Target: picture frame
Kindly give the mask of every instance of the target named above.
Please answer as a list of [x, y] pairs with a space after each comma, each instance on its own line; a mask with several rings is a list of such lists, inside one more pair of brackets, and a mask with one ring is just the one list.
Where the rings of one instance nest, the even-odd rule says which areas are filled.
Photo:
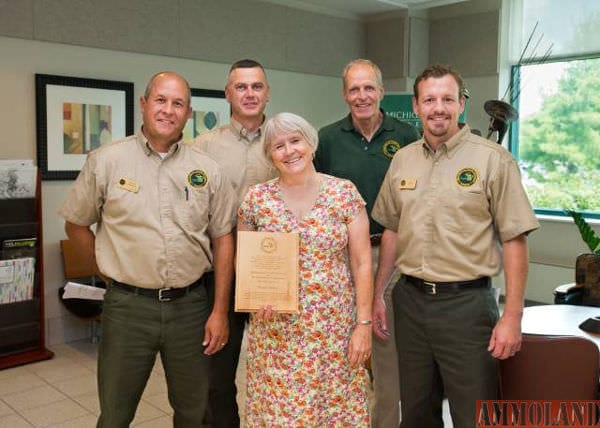
[[88, 152], [104, 144], [133, 134], [134, 96], [134, 83], [127, 82], [43, 74], [35, 74], [37, 139], [37, 160], [42, 180], [74, 180], [83, 166]]
[[230, 106], [225, 97], [225, 92], [221, 90], [203, 89], [191, 88], [191, 105], [193, 112], [183, 131], [183, 138], [186, 143], [192, 143], [195, 138], [203, 133], [210, 131], [229, 122], [230, 114]]

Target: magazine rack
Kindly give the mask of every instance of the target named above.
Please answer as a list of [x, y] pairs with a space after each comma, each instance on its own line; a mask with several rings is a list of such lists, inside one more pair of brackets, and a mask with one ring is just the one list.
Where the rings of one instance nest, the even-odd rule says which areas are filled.
[[38, 172], [35, 198], [0, 199], [0, 260], [2, 264], [0, 268], [0, 285], [5, 291], [11, 286], [10, 279], [28, 272], [18, 272], [19, 268], [10, 265], [13, 260], [33, 258], [33, 285], [30, 290], [9, 303], [0, 303], [0, 369], [52, 358], [53, 353], [45, 348], [43, 268], [41, 194], [41, 182]]

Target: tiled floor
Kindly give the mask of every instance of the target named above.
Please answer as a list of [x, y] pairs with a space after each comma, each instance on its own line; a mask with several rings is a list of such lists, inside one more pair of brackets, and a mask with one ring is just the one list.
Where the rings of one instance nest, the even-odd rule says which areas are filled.
[[[21, 428], [41, 427], [82, 428], [94, 427], [99, 411], [96, 382], [96, 362], [97, 346], [86, 340], [50, 347], [55, 353], [55, 357], [49, 360], [0, 371], [0, 427]], [[166, 385], [162, 368], [159, 363], [155, 367], [146, 388], [132, 426], [143, 428], [157, 428], [170, 427], [172, 411], [166, 397]]]
[[[97, 345], [86, 340], [50, 347], [56, 353], [53, 359], [9, 369], [0, 370], [0, 427], [13, 428], [35, 427], [86, 428], [94, 428], [99, 411], [96, 382], [96, 365]], [[138, 428], [172, 428], [172, 410], [166, 397], [166, 386], [163, 369], [158, 360], [144, 392], [132, 426]], [[241, 413], [244, 408], [245, 363], [243, 364], [245, 352], [245, 340], [237, 378], [240, 391], [238, 398]], [[444, 411], [445, 427], [452, 428], [446, 401]]]

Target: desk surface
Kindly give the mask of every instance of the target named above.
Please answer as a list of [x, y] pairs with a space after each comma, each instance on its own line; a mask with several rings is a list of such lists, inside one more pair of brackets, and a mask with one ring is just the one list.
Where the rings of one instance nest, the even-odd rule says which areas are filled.
[[600, 307], [559, 304], [525, 307], [522, 322], [522, 332], [532, 334], [559, 335], [570, 335], [583, 337], [594, 341], [600, 349], [600, 335], [592, 334], [585, 332], [578, 327], [581, 323], [591, 317], [600, 316]]

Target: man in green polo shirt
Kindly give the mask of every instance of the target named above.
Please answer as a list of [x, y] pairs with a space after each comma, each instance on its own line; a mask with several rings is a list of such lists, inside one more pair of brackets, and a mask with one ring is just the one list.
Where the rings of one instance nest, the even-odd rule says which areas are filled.
[[[413, 126], [386, 115], [379, 105], [384, 94], [381, 71], [377, 65], [367, 59], [356, 59], [348, 64], [343, 71], [343, 96], [351, 111], [346, 117], [319, 130], [319, 142], [314, 161], [317, 171], [348, 179], [354, 183], [365, 200], [370, 220], [370, 229], [374, 268], [378, 259], [377, 254], [383, 228], [371, 218], [370, 213], [391, 160], [398, 149], [420, 138], [418, 131]], [[374, 379], [375, 405], [372, 421], [374, 428], [397, 427], [399, 420], [399, 402], [400, 396], [396, 353], [393, 328], [393, 312], [391, 302], [391, 286], [384, 294], [384, 298], [375, 298], [372, 309], [385, 312], [386, 316], [383, 325], [374, 325], [373, 355], [371, 361]]]

